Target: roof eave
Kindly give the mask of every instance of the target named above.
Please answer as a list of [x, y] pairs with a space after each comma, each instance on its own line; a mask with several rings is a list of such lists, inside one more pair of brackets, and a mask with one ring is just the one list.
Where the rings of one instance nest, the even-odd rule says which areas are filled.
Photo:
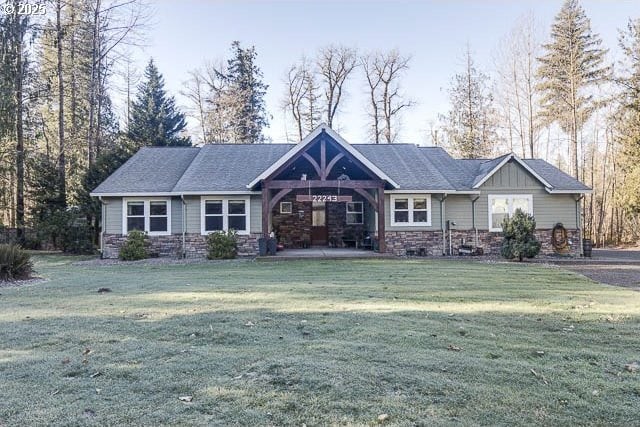
[[548, 188], [548, 187], [544, 189], [550, 194], [592, 194], [593, 190], [591, 189], [576, 189], [568, 190], [556, 189]]
[[416, 189], [412, 190], [408, 189], [393, 189], [391, 190], [385, 190], [385, 194], [460, 194], [464, 195], [475, 194], [481, 194], [481, 191], [477, 190], [463, 190], [441, 189], [432, 189], [428, 190], [424, 189]]
[[233, 191], [221, 190], [207, 191], [203, 190], [201, 191], [182, 191], [160, 192], [122, 192], [116, 193], [94, 192], [90, 193], [90, 196], [95, 197], [158, 197], [162, 196], [167, 197], [171, 196], [212, 195], [255, 195], [262, 194], [258, 191], [238, 190]]

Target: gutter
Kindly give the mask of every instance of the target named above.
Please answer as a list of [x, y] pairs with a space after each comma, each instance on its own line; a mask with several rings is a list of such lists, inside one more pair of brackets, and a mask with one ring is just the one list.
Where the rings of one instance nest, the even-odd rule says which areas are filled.
[[105, 258], [104, 257], [104, 230], [106, 222], [106, 207], [105, 209], [106, 204], [102, 198], [102, 196], [99, 196], [98, 198], [101, 204], [101, 223], [99, 241], [99, 250], [101, 255], [101, 259]]
[[445, 225], [444, 216], [446, 211], [445, 208], [445, 202], [447, 197], [447, 193], [443, 193], [440, 199], [440, 209], [441, 221], [442, 243], [442, 255], [445, 256], [446, 254], [446, 245], [447, 247], [446, 238]]
[[478, 245], [478, 229], [476, 223], [476, 213], [475, 204], [480, 197], [478, 194], [475, 198], [471, 198], [472, 206], [472, 224], [474, 231], [474, 245], [477, 249]]
[[580, 256], [584, 257], [583, 246], [583, 242], [581, 222], [580, 211], [580, 203], [583, 198], [584, 200], [584, 194], [580, 194], [579, 196], [575, 198], [576, 204], [575, 212], [576, 216], [576, 227], [578, 232], [579, 248], [579, 252]]
[[180, 196], [182, 204], [182, 254], [181, 252], [182, 258], [186, 258], [186, 203], [184, 198], [184, 194], [181, 194]]

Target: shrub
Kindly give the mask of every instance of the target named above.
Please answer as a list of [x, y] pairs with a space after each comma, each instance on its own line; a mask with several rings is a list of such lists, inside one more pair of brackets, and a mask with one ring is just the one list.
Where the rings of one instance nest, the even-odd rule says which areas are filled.
[[502, 256], [508, 259], [518, 258], [521, 262], [525, 256], [527, 258], [532, 258], [539, 254], [541, 246], [540, 242], [536, 238], [534, 234], [536, 223], [533, 216], [517, 208], [512, 218], [506, 217], [502, 224], [504, 239], [502, 245], [501, 252]]
[[31, 275], [33, 266], [30, 255], [19, 246], [12, 244], [0, 244], [0, 281], [28, 279]]
[[207, 238], [208, 252], [208, 259], [232, 259], [237, 257], [237, 239], [235, 230], [230, 230], [227, 232], [221, 231], [209, 234]]
[[65, 210], [57, 210], [49, 213], [38, 219], [34, 219], [33, 226], [37, 233], [33, 241], [25, 244], [25, 246], [33, 249], [39, 249], [43, 244], [48, 245], [52, 245], [54, 249], [59, 249], [66, 253], [83, 254], [90, 254], [95, 252], [95, 248], [92, 241], [92, 229], [86, 219], [77, 208], [72, 207]]
[[147, 248], [148, 244], [145, 233], [141, 231], [136, 230], [129, 232], [127, 239], [120, 250], [119, 255], [119, 259], [127, 261], [140, 260], [148, 257], [148, 253]]

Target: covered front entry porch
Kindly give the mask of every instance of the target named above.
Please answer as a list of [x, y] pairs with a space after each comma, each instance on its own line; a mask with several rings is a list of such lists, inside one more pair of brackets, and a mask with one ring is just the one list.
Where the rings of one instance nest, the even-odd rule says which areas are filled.
[[371, 249], [378, 250], [380, 242], [378, 236], [378, 198], [372, 194], [376, 189], [358, 191], [340, 186], [338, 189], [327, 187], [320, 187], [316, 189], [291, 189], [286, 192], [277, 191], [283, 197], [278, 198], [273, 195], [270, 201], [269, 219], [269, 230], [273, 232], [279, 243], [287, 249], [301, 249], [313, 247]]
[[385, 223], [384, 192], [386, 187], [395, 188], [396, 184], [372, 163], [329, 128], [321, 126], [293, 148], [277, 162], [255, 179], [248, 187], [253, 190], [260, 189], [262, 194], [262, 232], [266, 239], [272, 235], [287, 249], [301, 249], [315, 246], [328, 248], [367, 247], [385, 253]]

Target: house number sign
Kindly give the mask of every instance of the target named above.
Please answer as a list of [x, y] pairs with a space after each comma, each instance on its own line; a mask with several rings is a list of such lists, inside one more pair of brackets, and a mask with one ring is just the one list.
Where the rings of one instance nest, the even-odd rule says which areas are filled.
[[317, 194], [313, 194], [311, 195], [296, 195], [296, 201], [301, 202], [309, 202], [307, 201], [316, 202], [352, 202], [352, 196], [325, 195]]

